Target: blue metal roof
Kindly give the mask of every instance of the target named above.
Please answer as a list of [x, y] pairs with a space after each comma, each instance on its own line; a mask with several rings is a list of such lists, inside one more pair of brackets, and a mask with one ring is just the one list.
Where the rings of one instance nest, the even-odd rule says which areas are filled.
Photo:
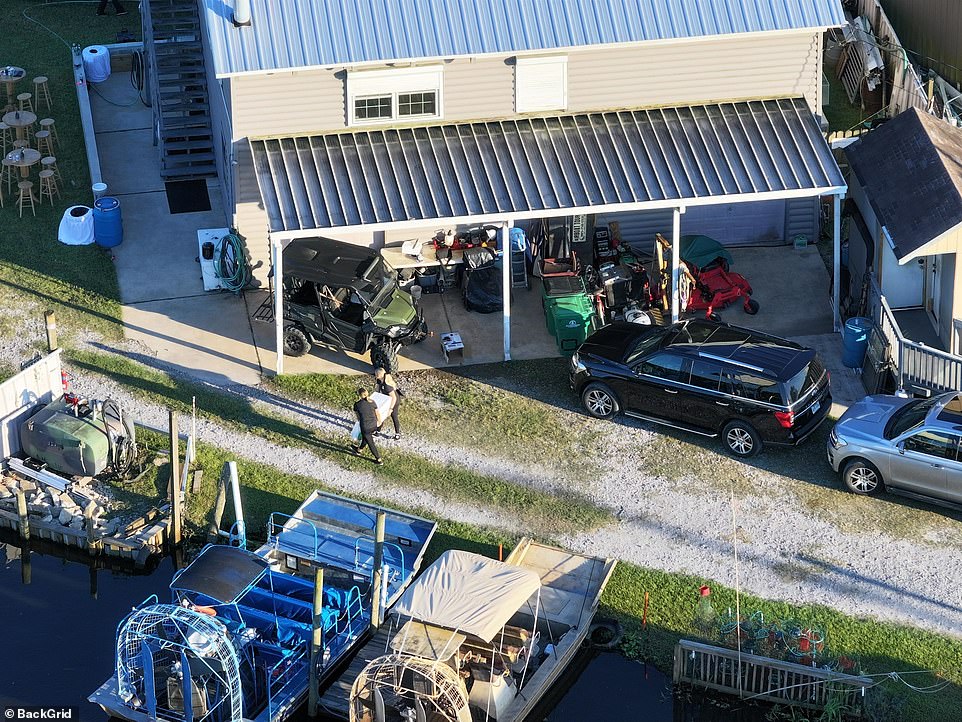
[[815, 119], [803, 98], [611, 112], [251, 140], [255, 172], [272, 231], [297, 231], [417, 221], [486, 217], [531, 217], [589, 212], [598, 207], [631, 209], [675, 205], [707, 199], [736, 200], [748, 194], [757, 198], [830, 193], [846, 185]]
[[218, 76], [306, 67], [336, 66], [370, 62], [539, 51], [607, 44], [838, 26], [845, 22], [840, 0], [251, 0], [253, 25], [237, 29], [231, 22], [233, 1], [204, 0], [215, 70]]

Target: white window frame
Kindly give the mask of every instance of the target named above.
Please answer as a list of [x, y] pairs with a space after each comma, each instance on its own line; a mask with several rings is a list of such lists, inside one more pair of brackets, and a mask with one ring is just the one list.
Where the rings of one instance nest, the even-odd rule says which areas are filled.
[[[515, 58], [515, 109], [517, 113], [528, 113], [549, 111], [566, 110], [568, 105], [568, 76], [567, 71], [568, 57], [564, 55], [520, 56]], [[535, 102], [526, 96], [526, 88], [527, 84], [525, 76], [529, 73], [536, 73], [546, 69], [560, 69], [561, 75], [561, 98], [556, 102]]]
[[[368, 70], [349, 71], [347, 75], [347, 107], [349, 125], [370, 125], [377, 124], [415, 122], [427, 119], [441, 119], [443, 115], [443, 65], [429, 65], [403, 68], [387, 68]], [[399, 96], [414, 93], [435, 93], [436, 113], [400, 116], [399, 111]], [[392, 111], [390, 118], [358, 119], [355, 115], [355, 101], [374, 97], [390, 97]]]

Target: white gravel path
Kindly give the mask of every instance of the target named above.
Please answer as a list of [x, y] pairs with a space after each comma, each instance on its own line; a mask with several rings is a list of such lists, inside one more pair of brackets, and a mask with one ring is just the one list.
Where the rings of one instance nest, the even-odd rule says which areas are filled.
[[[850, 534], [804, 507], [792, 494], [778, 494], [778, 475], [756, 469], [751, 472], [759, 481], [759, 494], [737, 500], [739, 579], [742, 589], [761, 596], [799, 603], [822, 603], [848, 614], [906, 623], [949, 635], [962, 636], [962, 522], [947, 512], [940, 532], [928, 536], [947, 539], [943, 545], [892, 537], [872, 529]], [[563, 537], [558, 541], [574, 549], [735, 585], [732, 540], [732, 509], [726, 494], [700, 492], [689, 484], [669, 481], [639, 470], [638, 450], [658, 437], [652, 430], [629, 423], [597, 425], [607, 457], [596, 461], [606, 472], [601, 478], [575, 479], [568, 472], [494, 458], [469, 446], [455, 449], [411, 436], [385, 443], [386, 452], [395, 444], [437, 462], [460, 464], [481, 473], [540, 488], [568, 486], [617, 514], [618, 522], [600, 530]], [[288, 447], [202, 419], [198, 424], [199, 439], [242, 457], [314, 479], [345, 492], [380, 497], [402, 508], [430, 509], [444, 518], [524, 532], [524, 520], [492, 509], [443, 501], [429, 493], [384, 483], [370, 473], [349, 471], [302, 448]], [[234, 387], [222, 390], [244, 396], [269, 413], [327, 433], [346, 433], [351, 420], [345, 411], [314, 408], [262, 388]], [[137, 408], [138, 418], [152, 425], [166, 426], [166, 408], [136, 400], [113, 381], [88, 375], [75, 383], [90, 398], [112, 397]], [[33, 347], [22, 339], [37, 338], [37, 328], [24, 329], [0, 348], [0, 362], [16, 366]], [[821, 449], [808, 446], [814, 464], [824, 464]], [[658, 589], [648, 590], [657, 605]], [[2, 314], [9, 321], [16, 311]], [[145, 350], [128, 348], [140, 356]]]

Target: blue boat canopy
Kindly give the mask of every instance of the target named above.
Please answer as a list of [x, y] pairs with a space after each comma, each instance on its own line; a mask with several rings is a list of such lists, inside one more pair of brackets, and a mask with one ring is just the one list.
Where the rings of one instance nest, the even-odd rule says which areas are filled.
[[170, 589], [199, 593], [225, 604], [234, 603], [262, 577], [268, 572], [269, 564], [267, 560], [248, 551], [232, 546], [211, 545], [202, 550], [201, 554], [187, 567], [174, 577], [170, 585]]

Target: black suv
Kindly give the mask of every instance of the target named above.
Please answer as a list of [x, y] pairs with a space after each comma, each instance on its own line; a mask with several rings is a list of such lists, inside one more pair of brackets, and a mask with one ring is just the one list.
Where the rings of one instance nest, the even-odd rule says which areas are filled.
[[809, 436], [824, 419], [832, 406], [828, 374], [814, 351], [790, 341], [727, 324], [704, 320], [692, 320], [662, 327], [616, 322], [592, 334], [571, 359], [570, 384], [579, 393], [587, 413], [597, 418], [609, 418], [622, 411], [628, 415], [712, 437], [721, 435], [730, 453], [747, 458], [759, 452], [763, 444], [796, 445]]

